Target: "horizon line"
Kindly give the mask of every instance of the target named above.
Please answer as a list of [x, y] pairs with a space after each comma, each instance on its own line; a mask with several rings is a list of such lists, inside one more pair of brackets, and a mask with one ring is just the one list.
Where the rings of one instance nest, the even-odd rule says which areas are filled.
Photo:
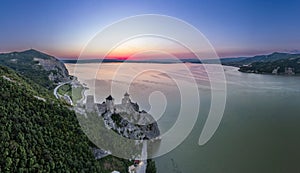
[[[34, 50], [48, 55], [53, 56], [60, 60], [64, 61], [73, 60], [78, 60], [80, 61], [85, 60], [83, 61], [90, 60], [104, 60], [123, 61], [153, 61], [172, 60], [178, 60], [176, 59], [170, 58], [165, 58], [161, 57], [157, 58], [146, 58], [140, 59], [136, 58], [130, 60], [130, 56], [126, 57], [122, 56], [118, 57], [119, 56], [109, 57], [103, 57], [99, 58], [95, 57], [87, 57], [80, 59], [78, 58], [80, 57], [72, 56], [57, 56], [54, 54], [47, 51], [42, 50], [33, 48], [28, 48], [30, 49], [13, 50], [9, 51], [0, 51], [0, 54], [13, 53], [19, 53], [31, 50]], [[295, 54], [300, 54], [300, 50], [294, 51], [296, 50], [281, 50], [283, 51], [275, 50], [267, 50], [265, 51], [261, 51], [261, 53], [245, 53], [247, 52], [239, 54], [241, 55], [237, 55], [217, 56], [220, 58], [201, 58], [201, 60], [225, 59], [228, 58], [252, 58], [250, 57], [269, 55], [276, 53]], [[194, 56], [188, 57], [189, 56], [184, 57], [184, 56], [177, 59], [179, 60], [185, 60], [192, 59], [198, 60], [200, 59]], [[218, 52], [217, 55], [219, 54]]]

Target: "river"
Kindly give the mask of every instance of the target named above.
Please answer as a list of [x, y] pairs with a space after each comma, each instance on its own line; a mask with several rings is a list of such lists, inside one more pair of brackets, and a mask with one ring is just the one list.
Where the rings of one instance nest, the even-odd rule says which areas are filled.
[[[87, 94], [95, 94], [97, 102], [102, 102], [111, 92], [117, 103], [121, 101], [122, 96], [127, 90], [131, 95], [131, 99], [139, 103], [140, 107], [151, 113], [157, 120], [162, 133], [167, 132], [177, 120], [180, 107], [181, 92], [178, 83], [183, 83], [187, 86], [191, 85], [188, 80], [194, 78], [199, 88], [200, 104], [198, 118], [191, 132], [181, 144], [170, 152], [162, 156], [155, 158], [158, 173], [221, 173], [286, 172], [300, 172], [299, 162], [300, 158], [300, 77], [294, 76], [284, 76], [249, 74], [239, 72], [233, 67], [224, 67], [226, 79], [227, 93], [224, 115], [219, 127], [210, 140], [203, 146], [198, 145], [198, 141], [210, 108], [211, 99], [211, 93], [209, 81], [201, 64], [153, 64], [131, 63], [103, 63], [98, 71], [98, 64], [65, 64], [71, 74], [77, 76], [80, 81], [87, 84], [90, 89]], [[192, 71], [192, 75], [186, 74], [184, 70], [185, 66]], [[136, 76], [131, 82], [127, 82], [131, 76]], [[174, 80], [171, 75], [176, 76]], [[126, 88], [128, 83], [130, 87]], [[115, 77], [112, 83], [113, 76]]]

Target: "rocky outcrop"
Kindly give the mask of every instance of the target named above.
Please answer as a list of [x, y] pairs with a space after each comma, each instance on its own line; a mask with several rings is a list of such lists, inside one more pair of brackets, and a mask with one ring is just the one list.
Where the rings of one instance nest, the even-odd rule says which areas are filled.
[[32, 49], [21, 52], [17, 52], [7, 53], [0, 54], [0, 64], [9, 67], [28, 78], [45, 87], [49, 89], [53, 89], [57, 83], [66, 81], [70, 80], [70, 76], [64, 64], [60, 61], [54, 57], [38, 51]]
[[34, 61], [36, 61], [38, 62], [37, 66], [38, 65], [42, 66], [44, 70], [50, 72], [49, 77], [48, 75], [49, 80], [57, 82], [62, 82], [67, 81], [70, 79], [69, 74], [64, 64], [58, 60], [53, 57], [49, 57], [49, 59], [43, 59], [35, 57], [34, 56]]
[[105, 102], [101, 104], [97, 104], [97, 108], [98, 114], [102, 116], [104, 120], [106, 127], [113, 130], [124, 137], [131, 139], [140, 140], [144, 140], [153, 139], [159, 136], [160, 132], [157, 123], [153, 117], [144, 110], [140, 111], [137, 103], [133, 103], [130, 99], [128, 93], [125, 93], [124, 97], [121, 104], [115, 104], [112, 96], [107, 97]]

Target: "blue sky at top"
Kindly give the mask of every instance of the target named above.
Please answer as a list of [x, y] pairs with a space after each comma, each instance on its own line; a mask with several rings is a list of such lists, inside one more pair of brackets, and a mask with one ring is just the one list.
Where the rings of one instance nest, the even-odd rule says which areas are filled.
[[243, 0], [211, 1], [207, 0], [191, 1], [158, 0], [120, 1], [115, 0], [105, 1], [98, 1], [94, 0], [86, 1], [75, 1], [67, 0], [63, 1], [55, 0], [49, 1], [27, 0], [2, 0], [0, 6], [0, 51], [3, 52], [26, 49], [33, 47], [61, 57], [76, 57], [88, 40], [104, 27], [120, 19], [134, 15], [152, 13], [172, 16], [186, 21], [194, 26], [204, 34], [216, 49], [220, 56], [236, 56], [251, 55], [276, 51], [292, 51], [300, 49], [300, 25], [299, 21], [300, 13], [300, 1], [277, 1]]

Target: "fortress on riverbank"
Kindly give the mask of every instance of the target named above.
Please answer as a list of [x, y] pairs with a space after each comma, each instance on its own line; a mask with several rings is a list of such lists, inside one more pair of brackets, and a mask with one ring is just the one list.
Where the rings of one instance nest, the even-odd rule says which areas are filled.
[[145, 111], [144, 110], [140, 111], [139, 109], [139, 105], [138, 104], [131, 101], [130, 96], [126, 91], [122, 100], [121, 104], [115, 104], [114, 99], [111, 95], [108, 96], [102, 104], [96, 104], [96, 108], [97, 108], [99, 114], [107, 113], [114, 114], [121, 114], [123, 118], [124, 118], [130, 122], [135, 123], [141, 125], [145, 125], [151, 123], [155, 121], [152, 116]]
[[115, 104], [115, 99], [110, 95], [106, 98], [104, 102], [100, 103], [94, 103], [94, 96], [91, 95], [87, 96], [86, 103], [85, 107], [87, 112], [96, 112], [99, 116], [103, 117], [105, 125], [108, 129], [112, 129], [121, 135], [128, 138], [133, 139], [139, 140], [146, 139], [153, 139], [159, 136], [160, 132], [157, 123], [154, 118], [150, 114], [143, 110], [140, 110], [138, 104], [131, 101], [130, 96], [126, 91], [120, 104]]

